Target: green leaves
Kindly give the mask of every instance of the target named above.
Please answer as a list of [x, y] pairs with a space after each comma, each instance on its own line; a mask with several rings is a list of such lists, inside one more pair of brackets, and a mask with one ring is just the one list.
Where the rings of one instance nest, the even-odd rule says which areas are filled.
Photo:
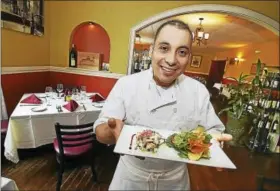
[[231, 84], [227, 86], [228, 90], [230, 94], [230, 98], [228, 98], [228, 103], [226, 108], [222, 109], [219, 113], [220, 116], [223, 113], [228, 111], [232, 113], [235, 118], [239, 119], [243, 116], [245, 115], [249, 115], [249, 110], [248, 112], [247, 108], [249, 105], [252, 109], [253, 114], [254, 113], [259, 109], [255, 105], [251, 103], [254, 100], [258, 100], [264, 96], [262, 88], [261, 75], [261, 67], [262, 63], [261, 62], [259, 58], [257, 64], [256, 74], [255, 75], [243, 74], [242, 72], [238, 78], [232, 77], [227, 78], [230, 79], [234, 81], [234, 84]]
[[212, 138], [213, 137], [209, 134], [207, 134], [204, 141], [202, 141], [206, 144], [209, 144]]

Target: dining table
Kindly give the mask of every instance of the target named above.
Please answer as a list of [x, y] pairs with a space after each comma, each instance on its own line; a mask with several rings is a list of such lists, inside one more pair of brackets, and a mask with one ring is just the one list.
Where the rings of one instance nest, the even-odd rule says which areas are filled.
[[[54, 138], [56, 138], [55, 123], [58, 123], [66, 125], [76, 125], [94, 122], [98, 117], [101, 111], [104, 102], [94, 102], [89, 98], [97, 94], [101, 96], [99, 93], [92, 92], [94, 93], [87, 93], [82, 96], [71, 97], [79, 106], [73, 111], [67, 110], [64, 106], [69, 103], [69, 99], [66, 102], [65, 98], [56, 94], [48, 95], [45, 93], [28, 93], [24, 94], [16, 106], [10, 117], [6, 136], [4, 144], [5, 150], [4, 154], [6, 158], [14, 163], [18, 163], [19, 161], [18, 149], [24, 149], [37, 148], [41, 146], [53, 143]], [[41, 100], [41, 104], [22, 103], [21, 101], [32, 95], [35, 96]]]
[[14, 180], [4, 177], [1, 176], [1, 190], [9, 191], [8, 190], [14, 191], [19, 190], [17, 186], [17, 185]]

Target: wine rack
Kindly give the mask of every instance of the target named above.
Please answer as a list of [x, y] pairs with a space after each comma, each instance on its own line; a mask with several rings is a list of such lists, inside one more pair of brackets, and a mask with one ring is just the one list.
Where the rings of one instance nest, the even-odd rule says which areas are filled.
[[253, 100], [253, 104], [259, 109], [258, 117], [254, 119], [249, 132], [249, 138], [247, 142], [246, 141], [246, 145], [251, 151], [258, 152], [269, 153], [280, 152], [280, 131], [279, 127], [280, 105], [280, 75], [279, 70], [272, 70], [264, 69], [264, 72], [261, 78], [262, 88], [262, 96], [257, 100]]

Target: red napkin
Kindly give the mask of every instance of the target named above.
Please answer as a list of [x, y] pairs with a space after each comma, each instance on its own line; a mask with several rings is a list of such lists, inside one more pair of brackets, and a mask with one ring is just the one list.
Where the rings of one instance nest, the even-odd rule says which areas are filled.
[[34, 94], [33, 94], [28, 97], [22, 100], [21, 103], [25, 103], [36, 104], [41, 104], [42, 102], [43, 101]]
[[68, 103], [65, 105], [63, 107], [68, 110], [72, 112], [76, 110], [79, 106], [79, 105], [76, 101], [72, 100], [70, 100], [69, 103]]
[[98, 94], [96, 94], [92, 96], [89, 98], [93, 101], [91, 102], [95, 102], [104, 101], [105, 99]]

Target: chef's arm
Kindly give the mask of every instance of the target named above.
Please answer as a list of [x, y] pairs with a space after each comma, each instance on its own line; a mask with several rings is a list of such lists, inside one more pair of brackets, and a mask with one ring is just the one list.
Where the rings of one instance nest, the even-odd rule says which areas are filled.
[[109, 127], [107, 122], [101, 124], [97, 126], [96, 125], [95, 131], [97, 140], [101, 143], [105, 144], [109, 144], [110, 145], [115, 144], [116, 141], [114, 136], [112, 132]]
[[214, 134], [220, 134], [224, 132], [225, 128], [225, 127], [215, 112], [211, 102], [210, 101], [210, 97], [209, 93], [206, 88], [199, 90], [202, 92], [198, 95], [202, 95], [202, 96], [200, 100], [200, 107], [201, 125], [202, 125], [207, 129], [209, 133]]
[[116, 131], [118, 128], [120, 132], [121, 129], [122, 121], [125, 115], [125, 109], [123, 97], [123, 83], [122, 79], [119, 79], [111, 91], [106, 100], [98, 119], [95, 122], [93, 127], [98, 141], [105, 144], [115, 144], [116, 140], [115, 139], [114, 131], [109, 127], [108, 122], [109, 119], [112, 118], [116, 119]]

